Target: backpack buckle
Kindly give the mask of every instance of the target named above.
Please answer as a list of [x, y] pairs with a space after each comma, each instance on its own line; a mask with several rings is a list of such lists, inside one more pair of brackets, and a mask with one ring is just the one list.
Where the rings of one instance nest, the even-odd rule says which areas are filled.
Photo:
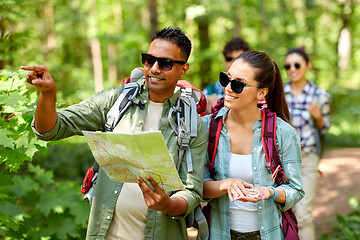
[[267, 170], [269, 174], [273, 174], [272, 173], [271, 167], [269, 162], [268, 161], [265, 165], [266, 169]]

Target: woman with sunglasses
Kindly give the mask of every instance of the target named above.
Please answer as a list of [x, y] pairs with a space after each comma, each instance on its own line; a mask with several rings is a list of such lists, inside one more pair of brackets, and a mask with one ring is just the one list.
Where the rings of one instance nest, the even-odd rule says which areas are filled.
[[299, 233], [300, 239], [304, 239], [315, 240], [315, 230], [312, 218], [312, 207], [314, 198], [316, 193], [316, 189], [318, 174], [318, 165], [322, 151], [322, 137], [329, 127], [330, 103], [330, 95], [306, 79], [306, 73], [310, 70], [311, 66], [308, 55], [303, 48], [295, 48], [288, 51], [285, 60], [285, 65], [286, 73], [290, 81], [284, 85], [284, 89], [286, 98], [290, 112], [292, 124], [297, 128], [301, 139], [301, 143], [303, 147], [302, 158], [302, 170], [301, 170], [304, 189], [306, 193], [305, 197], [295, 206], [295, 212], [299, 225]]
[[[264, 53], [253, 51], [241, 53], [232, 64], [227, 73], [220, 73], [220, 82], [224, 88], [225, 95], [224, 100], [224, 107], [217, 113], [216, 118], [222, 117], [223, 125], [219, 139], [214, 166], [216, 173], [214, 177], [210, 177], [209, 168], [204, 167], [204, 184], [203, 197], [211, 202], [210, 239], [275, 239], [279, 240], [284, 238], [281, 223], [282, 212], [294, 206], [304, 195], [300, 176], [301, 160], [300, 140], [295, 128], [289, 122], [289, 113], [284, 94], [281, 76], [277, 64]], [[258, 100], [265, 97], [270, 110], [278, 114], [277, 120], [276, 143], [284, 170], [289, 182], [276, 187], [271, 179], [273, 173], [267, 170], [266, 165], [267, 161], [263, 150], [261, 138], [261, 112], [257, 106]], [[211, 114], [203, 117], [205, 125], [209, 128]], [[258, 192], [254, 196], [249, 192]]]

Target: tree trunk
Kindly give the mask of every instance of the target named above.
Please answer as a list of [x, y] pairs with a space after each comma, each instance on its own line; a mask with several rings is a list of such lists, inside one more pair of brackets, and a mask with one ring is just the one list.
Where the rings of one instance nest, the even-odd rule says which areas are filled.
[[269, 41], [269, 28], [270, 30], [269, 18], [266, 9], [266, 1], [262, 0], [260, 0], [261, 21], [261, 28], [259, 28], [260, 32], [259, 31], [260, 47], [266, 52], [270, 52], [271, 47], [273, 47], [269, 45], [273, 41]]
[[96, 1], [98, 0], [92, 0], [92, 7], [90, 11], [90, 28], [92, 35], [90, 38], [90, 46], [92, 59], [94, 75], [95, 87], [95, 92], [98, 92], [103, 90], [104, 89], [103, 84], [103, 70], [101, 54], [101, 44], [98, 38], [97, 37], [98, 30], [96, 18], [97, 13], [96, 10]]
[[45, 44], [45, 49], [44, 55], [45, 57], [45, 62], [48, 58], [48, 55], [51, 50], [55, 49], [56, 45], [56, 37], [54, 29], [54, 7], [52, 3], [48, 3], [44, 6], [45, 22], [45, 35], [46, 33], [45, 39], [46, 43]]
[[348, 68], [351, 58], [351, 52], [352, 38], [351, 33], [349, 29], [349, 24], [351, 16], [352, 11], [348, 11], [352, 8], [352, 1], [350, 0], [345, 0], [343, 1], [341, 17], [342, 23], [342, 28], [339, 34], [337, 53], [338, 53], [338, 64], [340, 72], [337, 74], [339, 78], [339, 75]]
[[151, 26], [149, 34], [149, 38], [151, 39], [155, 32], [158, 31], [158, 17], [157, 8], [157, 4], [156, 0], [149, 0], [149, 4], [150, 18], [150, 22]]
[[103, 71], [101, 55], [101, 46], [100, 41], [96, 38], [90, 40], [90, 44], [92, 59], [94, 75], [95, 85], [95, 92], [98, 92], [103, 90], [104, 89], [103, 84]]
[[[209, 20], [207, 16], [196, 17], [196, 21], [198, 25], [199, 38], [200, 42], [200, 53], [205, 52], [207, 51], [210, 45], [209, 30]], [[202, 57], [200, 60], [200, 68], [199, 75], [201, 76], [202, 90], [208, 83], [208, 79], [203, 79], [204, 76], [207, 76], [208, 73], [211, 72], [211, 63], [212, 61], [210, 57]], [[201, 54], [199, 55], [206, 56], [206, 54], [205, 54]]]
[[112, 86], [115, 87], [117, 86], [117, 71], [116, 60], [117, 56], [116, 49], [116, 45], [112, 43], [110, 43], [108, 47], [109, 68], [108, 69], [108, 78]]
[[233, 19], [234, 23], [233, 32], [233, 36], [231, 37], [239, 37], [241, 36], [240, 32], [241, 28], [241, 4], [237, 1], [233, 1], [232, 3], [232, 7], [234, 14]]

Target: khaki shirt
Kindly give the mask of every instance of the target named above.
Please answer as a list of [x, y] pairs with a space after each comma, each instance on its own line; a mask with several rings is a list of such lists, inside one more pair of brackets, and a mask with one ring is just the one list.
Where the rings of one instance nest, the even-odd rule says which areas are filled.
[[[184, 218], [189, 213], [199, 204], [202, 196], [203, 186], [203, 169], [207, 146], [207, 136], [204, 124], [200, 117], [198, 117], [197, 131], [198, 135], [190, 140], [190, 146], [194, 172], [188, 173], [186, 159], [183, 159], [179, 173], [181, 179], [185, 187], [185, 190], [168, 193], [172, 197], [179, 196], [187, 201], [187, 210], [184, 215], [175, 217], [150, 209], [148, 211], [145, 232], [145, 239], [166, 239], [179, 240], [187, 239], [187, 232]], [[38, 138], [49, 141], [61, 139], [74, 135], [82, 135], [82, 130], [95, 131], [104, 131], [104, 127], [106, 122], [106, 115], [124, 88], [121, 87], [109, 89], [93, 95], [89, 99], [68, 107], [62, 110], [58, 111], [58, 118], [56, 124], [53, 129], [46, 133], [42, 134], [36, 131], [33, 121], [32, 127], [34, 132]], [[104, 239], [105, 236], [113, 217], [115, 205], [123, 183], [111, 181], [100, 168], [90, 214], [86, 239]], [[146, 106], [142, 109], [133, 103], [127, 110], [119, 123], [123, 132], [140, 132], [143, 126], [147, 110], [149, 99], [148, 89], [141, 80], [141, 91], [137, 98]], [[161, 120], [160, 130], [173, 160], [176, 166], [178, 159], [178, 153], [177, 136], [171, 127], [168, 120], [168, 114], [171, 106], [176, 106], [176, 102], [181, 93], [176, 92], [169, 99], [165, 100]]]

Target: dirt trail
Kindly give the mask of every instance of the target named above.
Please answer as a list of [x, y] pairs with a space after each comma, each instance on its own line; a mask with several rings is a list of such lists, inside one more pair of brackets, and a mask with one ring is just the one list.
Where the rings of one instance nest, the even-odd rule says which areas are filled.
[[[320, 234], [327, 232], [331, 229], [329, 221], [334, 220], [336, 214], [348, 214], [351, 210], [348, 201], [349, 197], [354, 196], [360, 200], [360, 148], [345, 148], [341, 149], [336, 149], [325, 152], [324, 158], [321, 161], [319, 167], [323, 174], [323, 176], [319, 178], [317, 189], [317, 195], [314, 204], [314, 209], [313, 214], [315, 225], [317, 238], [320, 239]], [[196, 230], [192, 229], [188, 229], [189, 236], [189, 240], [196, 239]]]
[[319, 240], [321, 233], [328, 232], [331, 228], [329, 222], [330, 220], [334, 220], [336, 214], [348, 214], [351, 210], [348, 201], [349, 197], [354, 196], [360, 200], [360, 148], [346, 148], [344, 149], [338, 149], [329, 151], [325, 153], [324, 157], [321, 161], [319, 167], [323, 174], [323, 176], [319, 178], [317, 189], [317, 195], [315, 199], [313, 215], [315, 221], [316, 233]]

